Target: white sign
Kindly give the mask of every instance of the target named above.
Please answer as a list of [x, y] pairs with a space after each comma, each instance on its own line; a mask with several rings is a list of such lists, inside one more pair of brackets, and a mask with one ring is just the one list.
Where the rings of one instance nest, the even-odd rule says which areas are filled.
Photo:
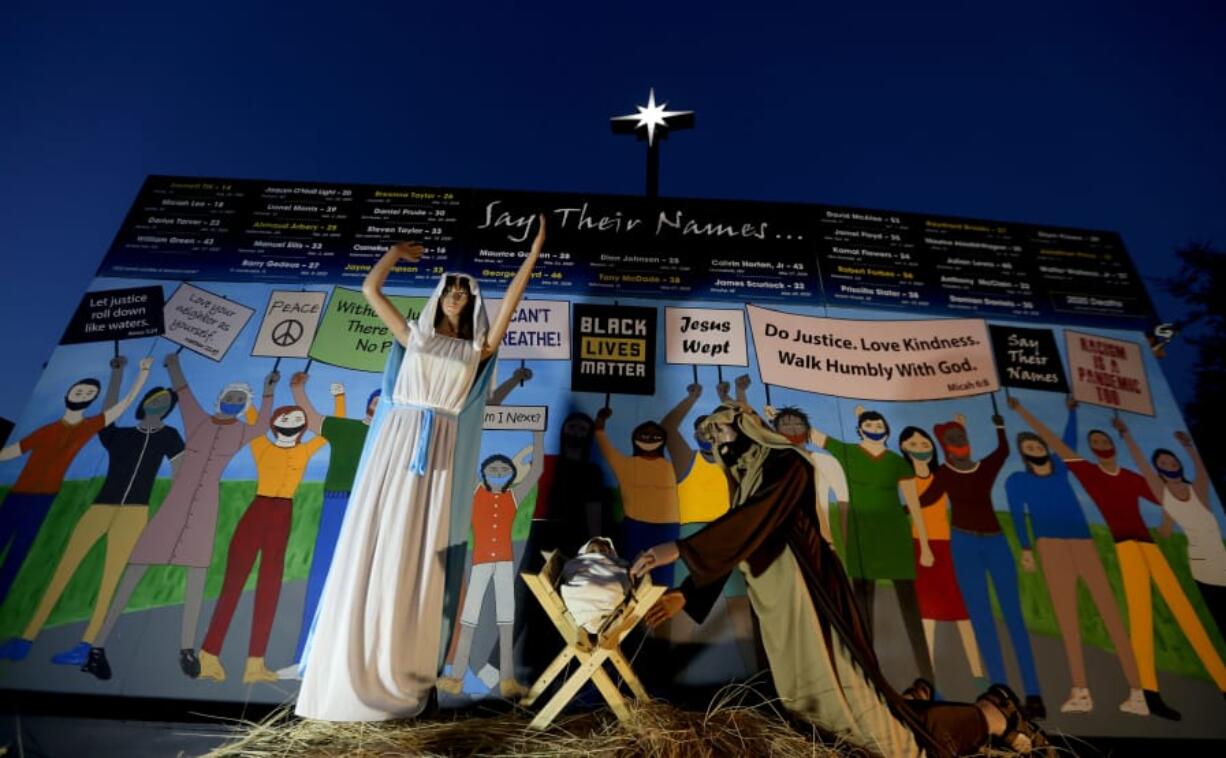
[[833, 396], [866, 400], [906, 401], [944, 399], [988, 393], [1000, 389], [986, 323], [978, 319], [955, 319], [896, 321], [865, 321], [804, 316], [747, 305], [761, 377], [765, 383]]
[[[498, 357], [502, 359], [535, 360], [569, 360], [571, 356], [570, 322], [569, 305], [568, 301], [522, 300], [509, 325], [498, 352]], [[489, 299], [485, 301], [488, 316], [491, 322], [496, 319], [502, 304], [501, 299]]]
[[542, 431], [546, 429], [548, 410], [547, 406], [525, 406], [491, 405], [486, 407], [483, 429], [488, 430], [517, 430]]
[[1145, 370], [1144, 351], [1138, 343], [1069, 330], [1065, 330], [1071, 392], [1078, 401], [1150, 416], [1156, 415]]
[[747, 349], [743, 311], [739, 309], [665, 308], [666, 363], [732, 366], [748, 366]]
[[252, 356], [282, 358], [306, 358], [319, 323], [322, 317], [326, 294], [322, 292], [290, 291], [272, 291], [252, 352]]
[[164, 307], [165, 338], [219, 363], [255, 311], [253, 309], [197, 287], [184, 283], [175, 291]]

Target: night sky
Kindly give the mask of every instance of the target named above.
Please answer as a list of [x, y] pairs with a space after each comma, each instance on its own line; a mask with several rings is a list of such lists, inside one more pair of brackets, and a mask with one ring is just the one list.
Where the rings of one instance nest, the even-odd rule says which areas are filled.
[[[1192, 239], [1226, 243], [1226, 15], [1219, 3], [1102, 4], [1098, 7], [1034, 6], [1008, 13], [978, 4], [849, 10], [835, 5], [697, 4], [685, 9], [662, 3], [560, 4], [292, 3], [208, 3], [208, 10], [171, 11], [168, 4], [107, 4], [104, 12], [55, 3], [8, 2], [0, 6], [0, 255], [4, 268], [0, 329], [6, 353], [0, 379], [0, 416], [17, 416], [146, 173], [634, 193], [642, 189], [642, 147], [630, 138], [611, 136], [607, 119], [645, 102], [649, 86], [673, 107], [697, 111], [698, 127], [664, 143], [661, 190], [664, 195], [815, 202], [1117, 230], [1121, 233], [1166, 319], [1180, 316], [1179, 306], [1157, 288], [1158, 279], [1173, 272], [1171, 250]], [[1191, 395], [1191, 348], [1175, 344], [1165, 365], [1177, 398]]]

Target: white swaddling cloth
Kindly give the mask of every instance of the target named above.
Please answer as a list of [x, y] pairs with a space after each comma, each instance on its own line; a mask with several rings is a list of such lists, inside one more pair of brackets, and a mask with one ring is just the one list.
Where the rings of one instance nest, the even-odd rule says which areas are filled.
[[588, 541], [580, 550], [578, 556], [566, 562], [562, 570], [560, 593], [564, 603], [578, 625], [592, 633], [597, 633], [601, 625], [620, 605], [631, 588], [627, 562], [618, 558], [609, 538], [597, 537]]

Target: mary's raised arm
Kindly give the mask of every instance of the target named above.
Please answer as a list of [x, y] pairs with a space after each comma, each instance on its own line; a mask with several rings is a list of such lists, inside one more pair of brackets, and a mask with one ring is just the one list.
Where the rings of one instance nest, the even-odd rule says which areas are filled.
[[499, 312], [492, 322], [481, 357], [485, 359], [491, 356], [503, 339], [512, 317], [517, 309], [537, 261], [543, 248], [546, 236], [545, 225], [545, 217], [542, 213], [538, 218], [538, 232], [528, 255], [510, 284], [503, 298]]
[[414, 242], [403, 242], [391, 247], [372, 268], [363, 282], [362, 291], [369, 304], [400, 344], [407, 347], [408, 339], [408, 328], [405, 318], [383, 292], [383, 285], [394, 267], [400, 260], [415, 262], [420, 260], [424, 252], [423, 246]]

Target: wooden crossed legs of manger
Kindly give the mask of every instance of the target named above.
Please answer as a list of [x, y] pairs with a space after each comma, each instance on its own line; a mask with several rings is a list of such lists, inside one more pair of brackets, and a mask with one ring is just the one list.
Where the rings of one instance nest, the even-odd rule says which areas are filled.
[[594, 647], [590, 642], [587, 631], [578, 625], [566, 607], [557, 590], [563, 560], [557, 552], [547, 552], [545, 567], [537, 574], [522, 572], [521, 576], [567, 644], [532, 686], [522, 705], [530, 708], [574, 658], [580, 664], [532, 721], [529, 728], [546, 729], [590, 678], [619, 720], [625, 720], [629, 714], [625, 698], [602, 665], [610, 661], [630, 690], [633, 697], [645, 700], [649, 697], [619, 646], [623, 640], [664, 593], [667, 587], [652, 584], [649, 574], [642, 577], [627, 595], [625, 600], [601, 626]]

